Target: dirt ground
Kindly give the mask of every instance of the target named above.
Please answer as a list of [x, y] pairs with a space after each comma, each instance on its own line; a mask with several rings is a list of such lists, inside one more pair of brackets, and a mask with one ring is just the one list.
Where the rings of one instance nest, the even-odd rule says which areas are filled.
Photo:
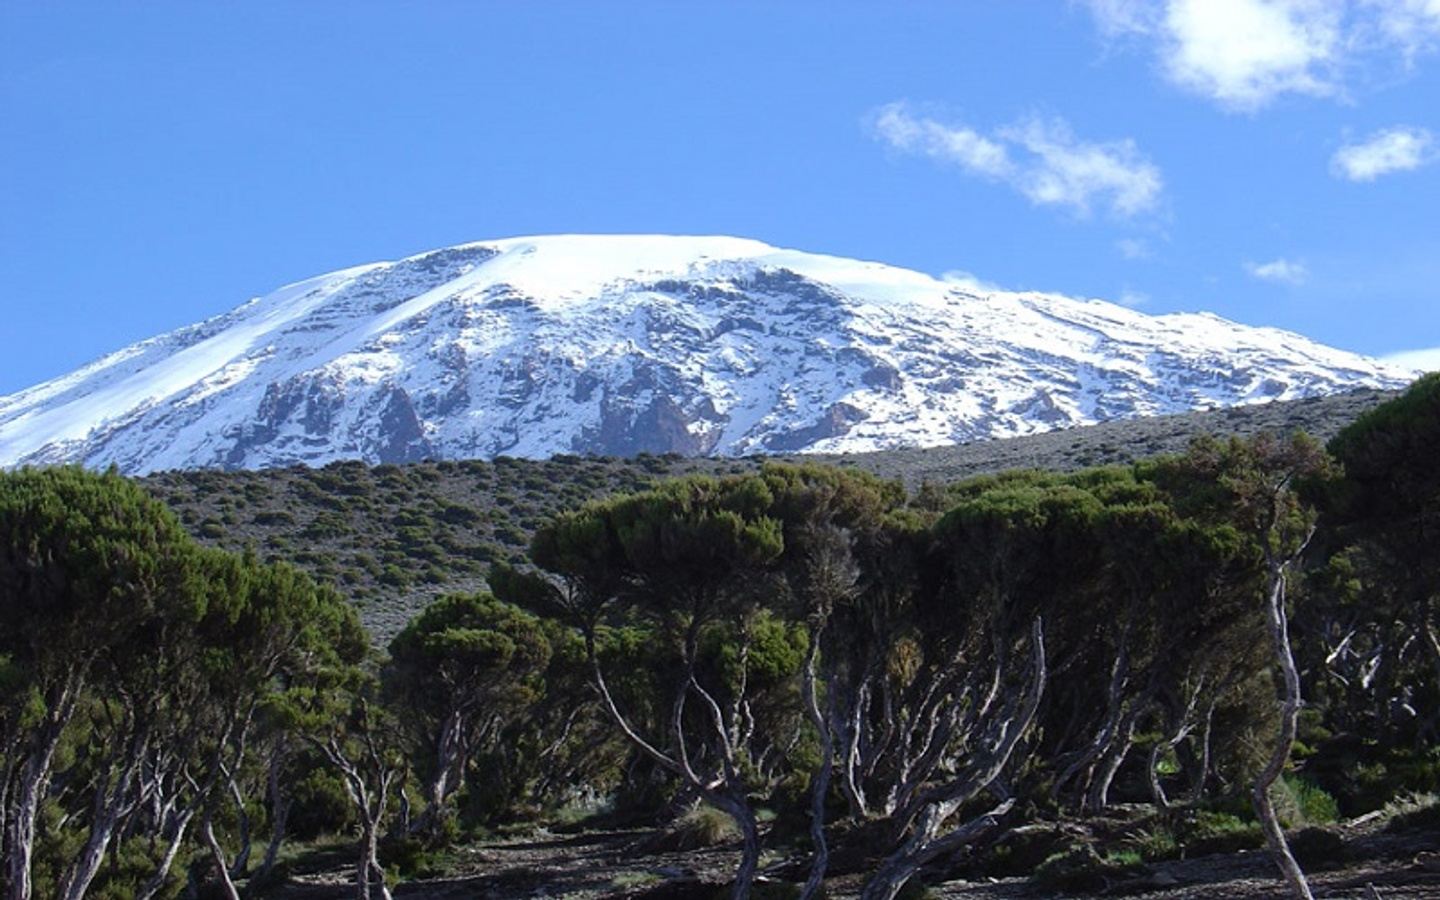
[[[679, 898], [707, 894], [725, 880], [737, 857], [732, 847], [694, 851], [655, 852], [647, 847], [650, 831], [601, 831], [572, 835], [553, 835], [542, 831], [533, 837], [470, 846], [457, 852], [452, 876], [409, 882], [395, 889], [396, 900], [458, 900], [462, 898]], [[1115, 882], [1097, 893], [1070, 895], [1039, 892], [1021, 878], [930, 884], [933, 895], [956, 900], [1005, 900], [1047, 897], [1141, 896], [1158, 900], [1201, 900], [1205, 898], [1282, 899], [1288, 897], [1266, 853], [1252, 851], [1150, 864], [1144, 873]], [[1392, 834], [1361, 825], [1345, 832], [1351, 860], [1341, 868], [1309, 873], [1316, 898], [1440, 898], [1440, 832]], [[276, 896], [282, 900], [337, 900], [351, 896], [347, 870], [332, 869], [300, 875]], [[830, 898], [856, 898], [861, 878], [857, 874], [828, 881]]]

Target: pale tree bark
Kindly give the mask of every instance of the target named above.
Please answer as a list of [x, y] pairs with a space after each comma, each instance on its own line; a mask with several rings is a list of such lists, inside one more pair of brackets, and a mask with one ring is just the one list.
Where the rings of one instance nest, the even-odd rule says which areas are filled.
[[134, 802], [133, 791], [138, 772], [148, 748], [148, 732], [143, 728], [137, 728], [131, 739], [108, 760], [95, 790], [89, 834], [80, 854], [67, 868], [58, 886], [61, 900], [81, 900], [98, 871], [120, 820]]
[[1133, 711], [1127, 714], [1102, 757], [1098, 760], [1096, 770], [1087, 789], [1083, 806], [1085, 812], [1090, 815], [1098, 815], [1107, 808], [1109, 801], [1109, 790], [1134, 741], [1134, 733], [1139, 713]]
[[[725, 714], [715, 700], [694, 678], [700, 621], [696, 620], [689, 627], [683, 642], [683, 661], [685, 671], [672, 700], [669, 730], [674, 753], [668, 753], [643, 737], [620, 708], [608, 685], [600, 663], [593, 629], [587, 628], [584, 635], [592, 673], [592, 685], [600, 696], [604, 708], [622, 732], [645, 756], [677, 776], [708, 803], [730, 816], [742, 835], [742, 852], [731, 894], [732, 900], [748, 900], [758, 866], [760, 851], [758, 824], [742, 779], [735, 766], [737, 749], [731, 742]], [[685, 707], [692, 692], [700, 699], [708, 713], [710, 740], [714, 745], [720, 762], [718, 771], [701, 774], [694, 767], [684, 723]]]
[[[900, 812], [898, 820], [911, 826], [910, 836], [886, 858], [862, 888], [861, 900], [893, 900], [922, 866], [942, 853], [954, 852], [995, 824], [1014, 804], [1008, 799], [984, 815], [944, 835], [944, 823], [997, 780], [1035, 718], [1047, 679], [1042, 623], [1038, 618], [1031, 626], [1029, 673], [1006, 703], [983, 722], [976, 722], [980, 752], [954, 778], [927, 791], [918, 798], [919, 808]], [[1003, 657], [997, 657], [994, 664], [999, 668], [1007, 665]]]
[[[356, 900], [372, 900], [377, 896], [382, 900], [392, 900], [378, 856], [379, 835], [392, 787], [399, 771], [377, 742], [370, 722], [366, 721], [365, 727], [357, 737], [358, 759], [352, 757], [341, 740], [335, 737], [322, 741], [311, 739], [313, 743], [340, 772], [351, 800], [360, 818], [361, 836], [356, 863]], [[361, 717], [368, 720], [368, 707], [362, 707]]]
[[169, 878], [169, 873], [186, 837], [187, 831], [196, 813], [195, 808], [188, 808], [178, 812], [168, 826], [170, 836], [164, 852], [154, 874], [147, 881], [136, 894], [135, 900], [150, 900], [165, 886]]
[[457, 707], [450, 710], [443, 721], [437, 742], [434, 774], [427, 781], [424, 792], [426, 805], [420, 816], [414, 820], [409, 831], [430, 833], [439, 828], [444, 818], [449, 797], [459, 782], [465, 756], [464, 731], [468, 726], [463, 710]]
[[281, 733], [270, 755], [267, 778], [267, 798], [270, 806], [271, 834], [261, 863], [252, 880], [263, 881], [273, 869], [285, 837], [291, 801], [284, 793], [281, 782], [282, 771], [289, 756], [288, 737]]
[[238, 890], [231, 877], [224, 850], [219, 841], [214, 829], [211, 811], [207, 808], [203, 818], [201, 831], [211, 855], [215, 875], [220, 889], [228, 900], [240, 900]]
[[813, 629], [803, 668], [803, 689], [806, 711], [820, 739], [820, 759], [812, 778], [811, 793], [811, 818], [810, 833], [813, 847], [811, 868], [801, 894], [801, 900], [812, 900], [820, 895], [829, 859], [829, 850], [825, 832], [825, 806], [831, 780], [834, 761], [834, 741], [825, 716], [821, 711], [817, 691], [817, 666], [818, 646], [825, 627], [822, 623]]
[[38, 728], [19, 766], [16, 778], [14, 810], [8, 821], [7, 858], [7, 900], [32, 900], [33, 892], [31, 865], [34, 850], [36, 817], [46, 794], [53, 760], [63, 732], [73, 716], [76, 702], [84, 681], [81, 669], [69, 674], [50, 697], [45, 719]]
[[1270, 759], [1257, 777], [1252, 789], [1252, 799], [1272, 856], [1292, 894], [1298, 900], [1314, 900], [1306, 878], [1290, 850], [1270, 794], [1271, 789], [1281, 776], [1296, 738], [1299, 714], [1302, 704], [1300, 680], [1289, 641], [1287, 615], [1285, 607], [1288, 561], [1272, 560], [1269, 565], [1267, 600], [1267, 621], [1277, 663], [1282, 675], [1283, 695], [1281, 711], [1280, 732]]

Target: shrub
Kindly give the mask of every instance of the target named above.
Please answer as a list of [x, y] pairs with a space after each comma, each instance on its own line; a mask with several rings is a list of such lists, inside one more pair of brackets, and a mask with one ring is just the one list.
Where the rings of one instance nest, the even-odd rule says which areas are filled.
[[1440, 796], [1433, 794], [1407, 796], [1391, 803], [1386, 807], [1387, 820], [1387, 831], [1399, 831], [1417, 829], [1431, 829], [1440, 831]]
[[1292, 826], [1317, 825], [1334, 823], [1339, 817], [1338, 803], [1333, 796], [1308, 780], [1295, 776], [1284, 776], [1276, 801], [1277, 810], [1282, 820]]
[[708, 805], [700, 804], [693, 807], [674, 821], [667, 830], [665, 843], [679, 850], [690, 850], [714, 846], [737, 839], [739, 834], [733, 820], [723, 812]]
[[1231, 853], [1241, 850], [1258, 849], [1265, 844], [1263, 832], [1257, 822], [1243, 820], [1232, 814], [1220, 812], [1202, 811], [1183, 825], [1178, 836], [1186, 851], [1193, 855], [1205, 855]]
[[390, 837], [380, 842], [377, 853], [381, 865], [387, 873], [402, 878], [425, 877], [439, 873], [439, 860], [437, 854], [429, 848], [425, 842], [417, 837]]
[[1143, 869], [1138, 852], [1114, 853], [1102, 858], [1089, 844], [1077, 846], [1066, 852], [1055, 854], [1043, 862], [1030, 879], [1035, 887], [1048, 893], [1067, 891], [1090, 891], [1103, 889], [1118, 878], [1136, 874]]
[[1312, 827], [1304, 829], [1289, 839], [1290, 851], [1304, 869], [1323, 869], [1343, 866], [1347, 856], [1347, 850], [1344, 840], [1338, 833], [1321, 828]]
[[290, 835], [301, 840], [311, 840], [322, 835], [346, 831], [355, 823], [352, 805], [339, 778], [323, 769], [314, 769], [297, 783], [293, 792], [293, 803], [287, 824]]

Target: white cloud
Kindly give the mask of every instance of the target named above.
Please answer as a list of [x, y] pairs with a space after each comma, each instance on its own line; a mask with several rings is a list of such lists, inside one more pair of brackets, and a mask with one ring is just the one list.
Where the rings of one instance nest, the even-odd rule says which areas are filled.
[[1034, 203], [1067, 206], [1082, 214], [1087, 213], [1093, 200], [1106, 197], [1113, 212], [1126, 216], [1154, 209], [1162, 188], [1160, 170], [1140, 154], [1133, 140], [1127, 139], [1104, 143], [1089, 143], [1076, 139], [1067, 124], [1059, 119], [1031, 119], [1019, 125], [1003, 129], [1001, 136], [1034, 154], [1034, 161], [1022, 169], [1016, 179], [1017, 185]]
[[1150, 0], [1077, 0], [1083, 5], [1089, 8], [1103, 34], [1110, 38], [1133, 34], [1146, 34], [1156, 26], [1160, 8]]
[[1322, 95], [1335, 92], [1333, 70], [1339, 59], [1341, 36], [1339, 8], [1334, 3], [1291, 0], [1179, 0], [1169, 3], [1165, 20], [1169, 45], [1164, 62], [1169, 76], [1179, 84], [1211, 97], [1223, 105], [1241, 109], [1253, 109], [1263, 105], [1276, 95], [1290, 92]]
[[872, 119], [875, 135], [896, 150], [955, 164], [967, 173], [1002, 181], [1019, 191], [1037, 205], [1062, 206], [1084, 216], [1099, 202], [1119, 216], [1129, 216], [1154, 209], [1164, 186], [1159, 169], [1143, 157], [1131, 139], [1094, 144], [1078, 139], [1063, 120], [1032, 118], [1001, 129], [988, 137], [967, 126], [952, 124], [912, 111], [906, 103], [893, 103], [879, 109]]
[[1413, 170], [1436, 160], [1437, 154], [1433, 135], [1423, 128], [1397, 127], [1377, 132], [1362, 142], [1344, 145], [1332, 157], [1331, 170], [1334, 175], [1354, 181], [1372, 181], [1381, 176], [1392, 173]]
[[1440, 347], [1425, 349], [1399, 352], [1385, 356], [1383, 360], [1398, 366], [1426, 372], [1440, 371]]
[[1151, 298], [1148, 294], [1128, 288], [1124, 288], [1115, 302], [1120, 305], [1130, 308], [1137, 308], [1145, 305], [1149, 303]]
[[1109, 38], [1136, 37], [1153, 42], [1163, 71], [1171, 81], [1233, 110], [1252, 111], [1285, 94], [1343, 95], [1346, 75], [1365, 64], [1385, 64], [1399, 55], [1409, 62], [1440, 44], [1440, 0], [1078, 0], [1089, 9], [1101, 33]]
[[968, 271], [955, 269], [942, 273], [941, 280], [973, 294], [985, 294], [1004, 291], [1005, 289], [997, 284], [983, 279]]
[[1125, 238], [1117, 241], [1115, 245], [1122, 257], [1129, 260], [1141, 260], [1151, 258], [1152, 254], [1151, 248], [1145, 240], [1138, 238]]
[[1309, 273], [1308, 268], [1301, 262], [1280, 258], [1269, 262], [1263, 263], [1248, 262], [1244, 264], [1245, 270], [1256, 279], [1292, 285], [1298, 285], [1303, 283], [1308, 279]]
[[1006, 177], [1014, 168], [1003, 145], [982, 136], [968, 128], [947, 126], [935, 120], [912, 114], [905, 103], [892, 103], [880, 109], [873, 124], [879, 136], [896, 149], [953, 163], [973, 174], [994, 177]]
[[1440, 0], [1362, 0], [1362, 5], [1375, 19], [1374, 27], [1381, 39], [1376, 43], [1388, 43], [1399, 48], [1408, 63], [1413, 63], [1414, 58], [1423, 53], [1433, 51], [1440, 42]]

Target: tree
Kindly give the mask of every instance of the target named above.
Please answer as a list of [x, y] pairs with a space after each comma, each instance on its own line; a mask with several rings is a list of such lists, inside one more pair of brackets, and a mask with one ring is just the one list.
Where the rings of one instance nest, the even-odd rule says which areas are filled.
[[[6, 657], [23, 701], [18, 713], [10, 715], [5, 770], [15, 773], [5, 815], [6, 891], [11, 900], [30, 900], [36, 816], [47, 789], [56, 750], [94, 678], [113, 672], [148, 646], [153, 624], [169, 615], [173, 603], [183, 604], [195, 557], [190, 540], [163, 505], [114, 472], [98, 475], [69, 467], [0, 473], [0, 656]], [[76, 870], [67, 880], [66, 892], [83, 891], [83, 870]], [[135, 773], [122, 768], [112, 789], [124, 793]], [[143, 744], [145, 736], [138, 731], [131, 737]]]
[[389, 699], [433, 761], [423, 790], [426, 807], [412, 829], [435, 835], [443, 824], [450, 798], [463, 781], [464, 768], [482, 742], [496, 739], [509, 718], [536, 701], [545, 688], [539, 677], [550, 660], [550, 646], [538, 619], [489, 595], [447, 595], [432, 603], [392, 640], [384, 673]]
[[[502, 597], [558, 616], [579, 630], [586, 643], [593, 685], [613, 723], [643, 754], [735, 821], [744, 844], [732, 895], [739, 900], [748, 896], [760, 858], [759, 827], [749, 796], [756, 732], [750, 706], [749, 660], [753, 621], [765, 592], [768, 572], [784, 550], [780, 524], [766, 514], [773, 497], [763, 480], [754, 477], [725, 479], [689, 478], [563, 514], [539, 530], [532, 541], [530, 559], [554, 579], [503, 572], [491, 584]], [[662, 727], [649, 733], [611, 689], [598, 652], [602, 624], [636, 621], [648, 622], [674, 666], [667, 686], [660, 688], [668, 713]], [[719, 628], [735, 643], [736, 663], [725, 683], [705, 678], [700, 666], [702, 639]]]
[[1175, 492], [1177, 503], [1198, 515], [1230, 524], [1247, 537], [1263, 574], [1263, 603], [1280, 689], [1279, 733], [1270, 757], [1255, 779], [1251, 797], [1273, 858], [1294, 896], [1308, 900], [1312, 896], [1305, 876], [1290, 850], [1269, 792], [1283, 772], [1295, 740], [1302, 701], [1300, 678], [1291, 644], [1287, 590], [1292, 571], [1315, 533], [1317, 514], [1301, 493], [1307, 484], [1333, 476], [1333, 462], [1317, 442], [1300, 432], [1286, 439], [1263, 433], [1245, 442], [1235, 437], [1224, 443], [1211, 439], [1199, 440], [1161, 476]]
[[[1324, 659], [1336, 671], [1350, 659], [1356, 662], [1345, 684], [1365, 689], [1373, 711], [1371, 722], [1397, 744], [1440, 734], [1440, 471], [1433, 461], [1440, 457], [1440, 372], [1420, 378], [1400, 396], [1368, 412], [1338, 434], [1328, 447], [1343, 467], [1343, 477], [1333, 480], [1324, 503], [1336, 539], [1331, 542], [1336, 628]], [[1419, 714], [1409, 733], [1401, 732], [1392, 711], [1404, 705]]]

